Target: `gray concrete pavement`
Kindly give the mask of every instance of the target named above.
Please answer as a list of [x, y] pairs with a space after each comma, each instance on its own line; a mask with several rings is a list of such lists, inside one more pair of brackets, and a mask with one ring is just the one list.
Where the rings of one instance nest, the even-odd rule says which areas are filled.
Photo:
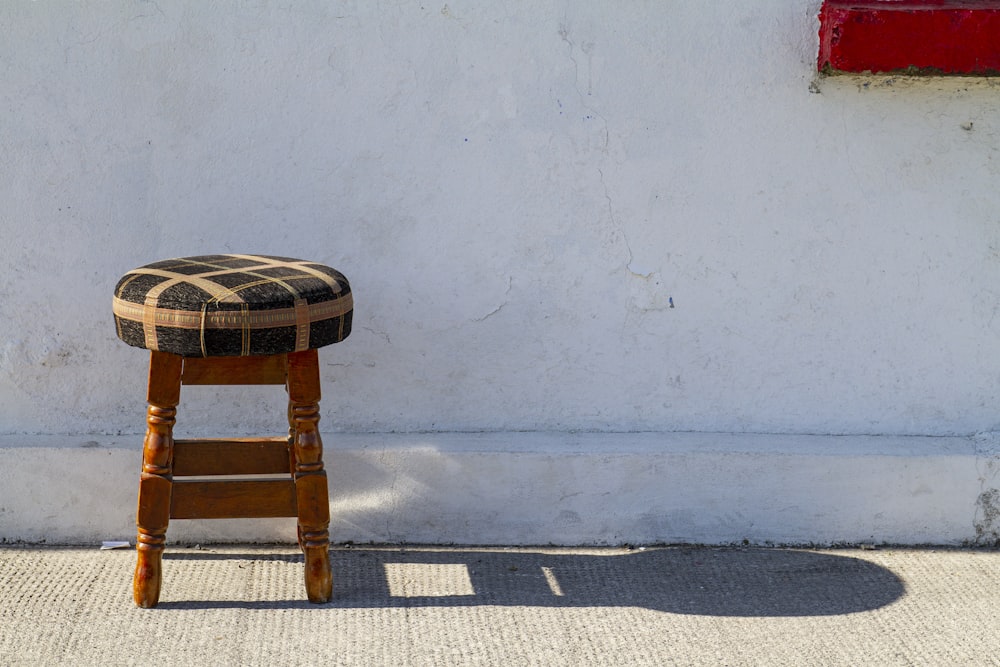
[[301, 558], [293, 547], [234, 546], [196, 548], [171, 545], [165, 556], [164, 588], [160, 606], [150, 611], [134, 608], [130, 595], [133, 551], [76, 547], [0, 546], [0, 664], [8, 665], [798, 665], [1000, 665], [1000, 551], [895, 548], [814, 550], [669, 547], [640, 549], [337, 548], [332, 551], [336, 599], [325, 606], [304, 603]]

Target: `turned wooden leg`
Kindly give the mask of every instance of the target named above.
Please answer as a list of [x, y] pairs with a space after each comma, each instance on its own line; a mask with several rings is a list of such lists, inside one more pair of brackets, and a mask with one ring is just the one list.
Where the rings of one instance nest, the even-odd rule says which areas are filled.
[[[289, 398], [287, 414], [289, 429], [288, 441], [289, 463], [290, 461], [289, 469], [294, 480], [296, 476], [297, 467], [296, 462], [297, 460], [295, 450], [296, 434], [295, 419], [293, 413], [293, 407], [292, 402]], [[304, 553], [305, 548], [304, 543], [301, 522], [297, 522], [297, 544]], [[288, 388], [286, 382], [286, 390]]]
[[314, 603], [328, 602], [332, 595], [332, 576], [329, 563], [329, 508], [327, 479], [322, 459], [322, 443], [318, 429], [320, 390], [318, 355], [316, 349], [288, 354], [288, 380], [289, 408], [295, 465], [294, 473], [298, 514], [298, 531], [300, 546], [304, 552], [306, 589], [309, 600]]
[[161, 584], [161, 562], [170, 511], [172, 476], [171, 472], [173, 441], [172, 431], [179, 399], [182, 357], [153, 351], [151, 356], [149, 372], [147, 426], [143, 449], [143, 461], [140, 479], [137, 515], [137, 562], [133, 583], [134, 602], [140, 607], [149, 608], [158, 604]]

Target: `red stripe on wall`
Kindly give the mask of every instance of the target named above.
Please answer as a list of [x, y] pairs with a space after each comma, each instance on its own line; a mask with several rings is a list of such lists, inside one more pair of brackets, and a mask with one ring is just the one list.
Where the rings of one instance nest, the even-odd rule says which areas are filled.
[[853, 72], [970, 75], [1000, 74], [1000, 0], [890, 0], [859, 2], [844, 0], [825, 0], [820, 13], [821, 28], [818, 67], [820, 71]]

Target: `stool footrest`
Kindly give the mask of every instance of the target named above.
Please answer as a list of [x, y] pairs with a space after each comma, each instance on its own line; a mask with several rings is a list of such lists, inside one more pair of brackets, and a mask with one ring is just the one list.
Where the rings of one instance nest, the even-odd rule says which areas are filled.
[[175, 476], [244, 475], [291, 473], [291, 463], [287, 437], [263, 438], [182, 439], [174, 441], [173, 460], [172, 470]]
[[174, 519], [201, 519], [279, 517], [294, 517], [298, 516], [295, 485], [291, 478], [268, 480], [174, 480], [172, 487], [170, 517]]

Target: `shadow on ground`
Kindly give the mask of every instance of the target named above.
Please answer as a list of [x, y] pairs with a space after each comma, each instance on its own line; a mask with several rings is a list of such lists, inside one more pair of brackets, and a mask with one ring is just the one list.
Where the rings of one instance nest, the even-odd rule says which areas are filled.
[[[583, 555], [555, 550], [338, 548], [330, 551], [336, 598], [327, 605], [312, 606], [301, 600], [242, 601], [212, 600], [161, 602], [159, 609], [217, 608], [222, 607], [271, 608], [303, 607], [324, 608], [462, 607], [483, 605], [557, 607], [640, 607], [672, 613], [727, 617], [786, 617], [839, 615], [867, 611], [888, 605], [905, 595], [904, 583], [890, 570], [852, 556], [784, 549], [664, 547]], [[186, 561], [229, 560], [301, 562], [301, 557], [293, 552], [279, 554], [167, 550], [165, 568], [183, 570]]]

